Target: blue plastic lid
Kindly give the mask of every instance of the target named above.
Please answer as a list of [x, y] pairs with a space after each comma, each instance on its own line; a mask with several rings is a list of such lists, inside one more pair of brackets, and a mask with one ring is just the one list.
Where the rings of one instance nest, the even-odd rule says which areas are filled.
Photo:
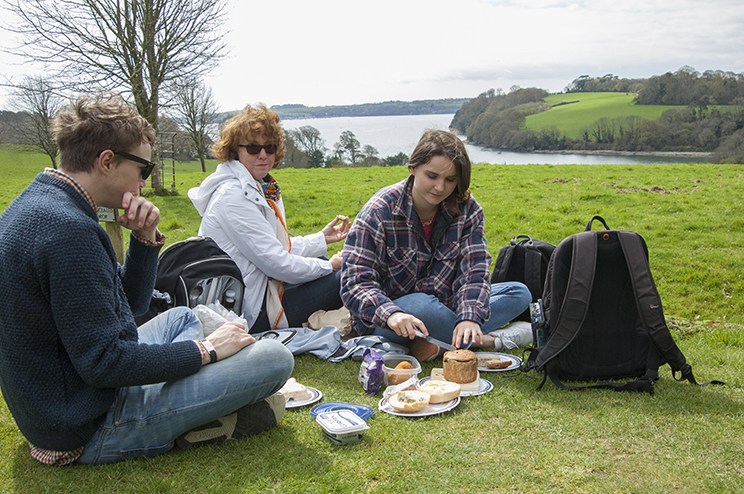
[[317, 405], [310, 410], [311, 416], [315, 419], [319, 413], [340, 410], [350, 410], [365, 421], [371, 417], [374, 411], [372, 407], [364, 405], [342, 402], [324, 402]]

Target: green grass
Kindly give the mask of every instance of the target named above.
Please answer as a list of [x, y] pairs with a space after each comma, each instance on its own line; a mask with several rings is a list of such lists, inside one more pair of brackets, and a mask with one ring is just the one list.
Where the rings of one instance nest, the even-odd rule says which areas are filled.
[[527, 117], [525, 127], [532, 130], [539, 131], [548, 126], [555, 126], [569, 138], [579, 138], [581, 129], [592, 125], [596, 121], [603, 117], [612, 118], [629, 115], [638, 115], [645, 119], [654, 120], [659, 118], [664, 111], [673, 108], [685, 108], [680, 106], [650, 105], [633, 105], [634, 93], [571, 93], [551, 95], [544, 99], [549, 105], [557, 105], [564, 101], [571, 102], [577, 102], [554, 107], [547, 111], [533, 115]]
[[[742, 300], [742, 184], [744, 165], [579, 165], [475, 166], [471, 190], [486, 212], [487, 239], [493, 255], [517, 233], [555, 243], [582, 229], [594, 213], [603, 216], [612, 228], [639, 231], [648, 243], [652, 268], [675, 339], [701, 381], [716, 378], [727, 382], [729, 386], [702, 388], [674, 381], [665, 365], [653, 396], [605, 391], [567, 392], [548, 384], [538, 392], [539, 376], [499, 373], [482, 374], [495, 385], [487, 395], [467, 398], [451, 413], [423, 419], [404, 419], [375, 411], [362, 442], [338, 448], [325, 440], [306, 408], [287, 411], [281, 425], [268, 433], [219, 446], [172, 452], [156, 458], [96, 467], [47, 468], [30, 459], [27, 446], [2, 400], [0, 406], [0, 492], [34, 493], [49, 492], [200, 492], [393, 493], [457, 492], [636, 493], [744, 492], [744, 449], [739, 438], [744, 422], [744, 304]], [[407, 175], [404, 168], [277, 170], [275, 174], [281, 184], [291, 229], [296, 235], [317, 231], [337, 213], [355, 215], [372, 192]], [[333, 364], [308, 355], [296, 358], [295, 378], [322, 391], [326, 401], [348, 401], [376, 407], [379, 397], [368, 397], [357, 382], [359, 362]], [[195, 234], [200, 220], [184, 193], [207, 175], [200, 172], [185, 172], [177, 171], [178, 196], [151, 198], [162, 210], [161, 226], [170, 243]], [[0, 187], [2, 208], [46, 165], [40, 157], [0, 152], [5, 179]], [[422, 376], [428, 374], [434, 364], [424, 363]]]

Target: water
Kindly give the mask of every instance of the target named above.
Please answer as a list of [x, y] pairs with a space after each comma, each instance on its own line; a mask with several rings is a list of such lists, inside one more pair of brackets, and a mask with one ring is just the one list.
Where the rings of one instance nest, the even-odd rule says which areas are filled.
[[[380, 159], [402, 152], [410, 156], [424, 130], [430, 128], [447, 130], [453, 118], [453, 114], [432, 115], [380, 116], [372, 117], [344, 117], [312, 119], [282, 120], [285, 129], [296, 129], [302, 126], [309, 125], [318, 129], [329, 151], [338, 140], [343, 131], [350, 130], [360, 142], [361, 146], [370, 145], [378, 149]], [[516, 152], [502, 151], [466, 144], [467, 151], [473, 163], [508, 164], [652, 164], [689, 163], [710, 162], [709, 158], [654, 156], [594, 155]]]

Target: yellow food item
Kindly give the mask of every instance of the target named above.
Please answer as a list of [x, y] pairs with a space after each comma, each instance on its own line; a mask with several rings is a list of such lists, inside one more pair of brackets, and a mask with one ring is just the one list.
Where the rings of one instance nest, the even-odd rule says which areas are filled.
[[413, 369], [413, 367], [410, 362], [406, 361], [402, 361], [394, 368], [397, 369]]

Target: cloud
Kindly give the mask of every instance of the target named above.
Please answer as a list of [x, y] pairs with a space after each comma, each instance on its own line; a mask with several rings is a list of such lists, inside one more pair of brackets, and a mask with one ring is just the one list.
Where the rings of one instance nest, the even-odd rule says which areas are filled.
[[472, 97], [491, 88], [540, 87], [556, 93], [580, 75], [600, 76], [609, 73], [628, 78], [643, 78], [676, 70], [688, 64], [701, 72], [710, 68], [744, 73], [744, 13], [739, 0], [625, 0], [564, 0], [384, 0], [351, 2], [347, 0], [273, 0], [269, 2], [228, 1], [226, 30], [229, 53], [224, 63], [206, 81], [222, 109], [237, 109], [248, 103], [326, 105], [450, 97]]

